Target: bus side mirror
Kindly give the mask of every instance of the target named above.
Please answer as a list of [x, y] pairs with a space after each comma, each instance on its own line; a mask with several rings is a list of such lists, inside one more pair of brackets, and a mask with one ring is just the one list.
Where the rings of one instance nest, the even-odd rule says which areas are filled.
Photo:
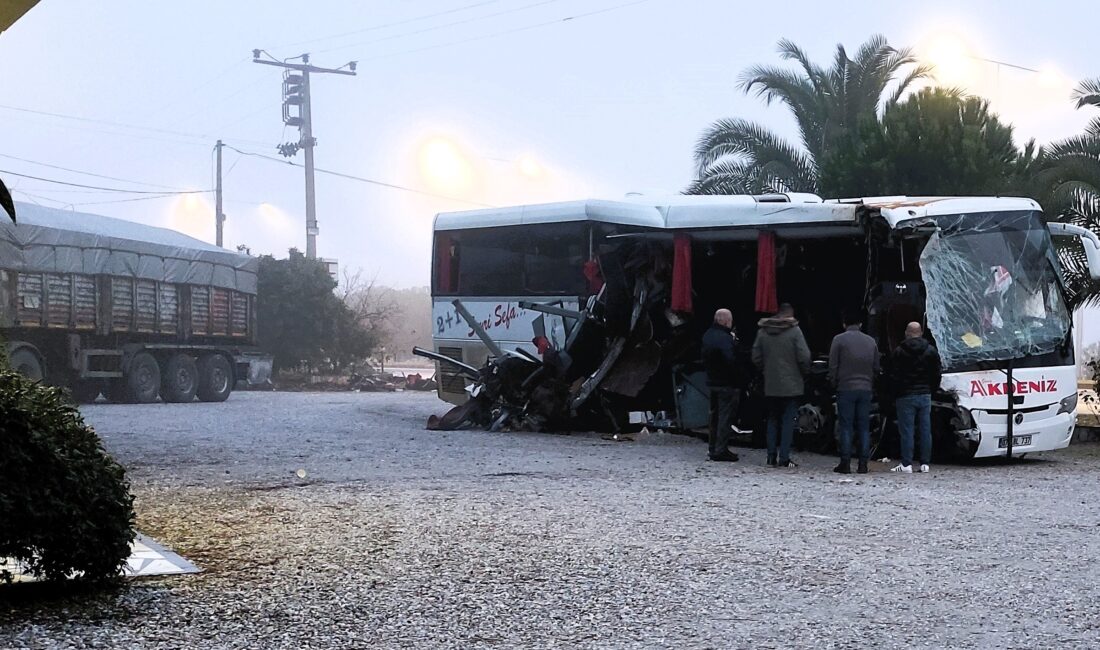
[[1052, 222], [1047, 225], [1053, 237], [1075, 237], [1079, 239], [1083, 247], [1085, 253], [1090, 275], [1093, 280], [1100, 280], [1100, 240], [1095, 233], [1085, 228], [1075, 225], [1057, 222]]

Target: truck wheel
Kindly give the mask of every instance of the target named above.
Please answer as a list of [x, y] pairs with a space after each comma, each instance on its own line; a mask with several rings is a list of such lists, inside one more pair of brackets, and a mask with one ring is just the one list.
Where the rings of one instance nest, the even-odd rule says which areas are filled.
[[36, 381], [40, 381], [44, 379], [45, 373], [43, 365], [41, 360], [33, 350], [24, 347], [16, 350], [11, 354], [9, 359], [11, 368], [18, 372], [27, 378]]
[[199, 379], [197, 394], [200, 400], [206, 402], [221, 402], [226, 400], [232, 390], [232, 369], [228, 361], [223, 355], [213, 354], [200, 359], [198, 366]]
[[174, 354], [166, 363], [163, 371], [160, 390], [162, 399], [166, 402], [179, 403], [188, 403], [194, 400], [199, 383], [198, 369], [193, 358], [185, 354]]
[[156, 401], [160, 390], [161, 378], [160, 368], [155, 358], [149, 352], [139, 352], [132, 358], [126, 376], [126, 394], [131, 403], [151, 403]]

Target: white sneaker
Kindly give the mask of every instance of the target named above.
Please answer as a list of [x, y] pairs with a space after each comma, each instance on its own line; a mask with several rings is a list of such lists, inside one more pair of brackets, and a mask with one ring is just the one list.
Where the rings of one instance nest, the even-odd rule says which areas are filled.
[[930, 469], [928, 464], [922, 464], [919, 469], [920, 474], [921, 473], [929, 473]]
[[891, 470], [892, 472], [903, 473], [913, 473], [912, 466], [910, 465], [905, 465], [899, 464]]

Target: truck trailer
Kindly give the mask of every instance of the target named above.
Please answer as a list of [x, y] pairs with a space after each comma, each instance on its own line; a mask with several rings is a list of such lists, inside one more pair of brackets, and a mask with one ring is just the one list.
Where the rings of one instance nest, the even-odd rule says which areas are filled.
[[171, 230], [95, 215], [17, 202], [18, 224], [0, 220], [0, 332], [11, 366], [31, 378], [68, 388], [77, 402], [93, 401], [102, 393], [112, 401], [127, 403], [217, 401], [226, 400], [238, 381], [265, 382], [270, 374], [270, 361], [256, 347], [256, 298], [258, 259], [228, 251]]

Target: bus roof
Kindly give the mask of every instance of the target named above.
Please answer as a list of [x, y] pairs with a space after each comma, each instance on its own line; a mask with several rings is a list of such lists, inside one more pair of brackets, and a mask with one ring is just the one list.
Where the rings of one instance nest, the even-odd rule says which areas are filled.
[[577, 221], [593, 221], [656, 230], [755, 228], [777, 228], [796, 226], [838, 227], [846, 230], [856, 226], [859, 208], [869, 208], [878, 212], [894, 227], [905, 221], [936, 215], [996, 211], [1039, 210], [1038, 204], [1030, 199], [998, 197], [874, 197], [823, 201], [812, 194], [783, 194], [779, 195], [736, 195], [714, 196], [679, 195], [668, 197], [631, 196], [618, 200], [593, 199], [441, 213], [435, 217], [434, 231], [445, 231], [506, 226]]
[[840, 204], [858, 204], [877, 211], [893, 228], [904, 222], [932, 216], [985, 212], [1040, 211], [1041, 207], [1033, 199], [1016, 197], [923, 197], [889, 196], [829, 201]]

